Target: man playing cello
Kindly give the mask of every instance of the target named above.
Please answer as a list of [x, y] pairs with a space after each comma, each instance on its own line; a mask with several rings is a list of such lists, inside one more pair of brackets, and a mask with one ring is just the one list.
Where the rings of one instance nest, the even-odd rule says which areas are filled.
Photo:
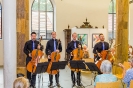
[[[36, 39], [36, 34], [37, 33], [33, 32], [31, 34], [31, 40], [30, 40], [26, 42], [23, 50], [26, 55], [27, 55], [26, 62], [26, 67], [28, 64], [32, 59], [32, 55], [31, 54], [33, 50], [38, 48], [39, 50], [41, 48], [38, 41]], [[29, 79], [30, 85], [31, 87], [35, 88], [36, 78], [36, 74], [33, 74], [27, 70], [27, 78]]]
[[[48, 60], [50, 62], [51, 61], [51, 56], [50, 56], [52, 52], [57, 52], [57, 53], [62, 52], [62, 46], [60, 42], [59, 45], [58, 45], [58, 42], [56, 38], [56, 32], [53, 32], [51, 33], [52, 39], [51, 39], [47, 42], [47, 44], [46, 44], [46, 49], [45, 49], [45, 52], [48, 57]], [[52, 87], [53, 86], [53, 75], [52, 74], [49, 74], [49, 81], [50, 81], [50, 83], [48, 87]], [[60, 87], [60, 84], [59, 84], [59, 72], [57, 74], [55, 74], [56, 83], [57, 87]], [[57, 47], [57, 46], [59, 46]]]
[[[72, 35], [72, 39], [74, 39], [70, 42], [68, 44], [66, 51], [68, 54], [71, 54], [70, 60], [74, 60], [73, 59], [72, 51], [77, 48], [79, 47], [79, 44], [81, 46], [79, 41], [77, 39], [77, 33], [73, 33]], [[76, 79], [75, 81], [75, 75], [74, 71], [71, 70], [71, 78], [73, 85], [72, 83], [72, 87], [75, 87], [75, 83]], [[81, 73], [79, 70], [77, 73], [77, 82], [78, 86], [82, 86], [80, 85], [81, 81], [80, 77]]]
[[105, 42], [104, 39], [105, 39], [103, 34], [99, 34], [99, 36], [100, 42], [96, 43], [93, 50], [94, 56], [95, 61], [99, 60], [101, 56], [101, 54], [100, 53], [104, 50], [108, 50], [109, 48], [109, 43]]

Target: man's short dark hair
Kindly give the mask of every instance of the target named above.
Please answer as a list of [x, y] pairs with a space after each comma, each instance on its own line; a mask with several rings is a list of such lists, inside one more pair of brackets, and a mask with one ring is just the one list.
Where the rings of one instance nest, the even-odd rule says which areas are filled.
[[50, 35], [52, 35], [53, 32], [57, 33], [54, 31], [50, 33], [52, 34]]
[[36, 32], [32, 32], [31, 35], [34, 34], [36, 34]]
[[104, 34], [100, 33], [99, 36], [99, 37]]

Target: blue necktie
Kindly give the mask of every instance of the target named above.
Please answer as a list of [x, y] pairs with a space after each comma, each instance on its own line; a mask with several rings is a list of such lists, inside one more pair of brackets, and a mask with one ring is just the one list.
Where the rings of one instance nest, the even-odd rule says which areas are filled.
[[35, 48], [35, 44], [33, 40], [32, 47], [33, 51]]
[[56, 42], [54, 38], [54, 51], [56, 51]]
[[74, 41], [74, 48], [76, 48], [76, 41]]
[[105, 50], [104, 41], [102, 44], [103, 48], [103, 50]]

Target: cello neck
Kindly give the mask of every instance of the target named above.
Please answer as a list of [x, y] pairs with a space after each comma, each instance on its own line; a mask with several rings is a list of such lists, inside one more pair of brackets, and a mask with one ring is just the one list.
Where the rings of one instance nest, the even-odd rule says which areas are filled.
[[59, 49], [59, 45], [61, 42], [59, 38], [57, 41], [58, 46], [57, 44], [57, 49]]
[[[57, 49], [59, 49], [60, 40], [61, 39], [57, 40]], [[54, 58], [54, 62], [55, 60], [56, 62], [57, 52], [55, 52]]]
[[[35, 58], [37, 58], [38, 54], [38, 50], [39, 50], [37, 45], [36, 55], [35, 53], [34, 59]], [[39, 45], [41, 46], [42, 35], [39, 40]]]
[[113, 43], [113, 39], [110, 40], [110, 45], [108, 50], [107, 51], [107, 56], [106, 59], [108, 56], [108, 52], [110, 52], [111, 47]]

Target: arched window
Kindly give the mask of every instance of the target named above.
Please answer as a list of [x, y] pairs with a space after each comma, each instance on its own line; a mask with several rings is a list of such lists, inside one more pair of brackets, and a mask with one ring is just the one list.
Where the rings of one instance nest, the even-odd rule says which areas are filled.
[[53, 5], [51, 1], [52, 0], [34, 0], [33, 5], [32, 3], [32, 7], [31, 11], [32, 9], [31, 13], [32, 11], [31, 22], [31, 29], [32, 33], [33, 31], [37, 33], [38, 39], [40, 36], [40, 34], [43, 38], [44, 39], [50, 39], [51, 37], [51, 32], [54, 31], [54, 10]]
[[116, 0], [111, 0], [110, 3], [108, 13], [108, 31], [109, 39], [114, 39], [115, 38], [116, 28]]
[[0, 39], [2, 39], [2, 6], [0, 2]]

